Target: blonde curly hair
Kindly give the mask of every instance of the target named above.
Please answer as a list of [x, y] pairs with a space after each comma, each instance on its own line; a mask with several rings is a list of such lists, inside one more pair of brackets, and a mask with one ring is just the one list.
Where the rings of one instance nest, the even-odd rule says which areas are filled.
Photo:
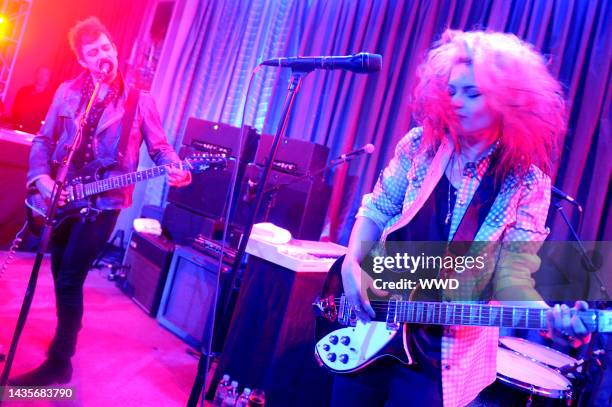
[[478, 31], [465, 32], [448, 29], [444, 32], [440, 41], [429, 50], [425, 60], [417, 69], [418, 83], [414, 91], [413, 107], [416, 120], [424, 126], [424, 144], [433, 148], [449, 135], [459, 141], [451, 129], [452, 117], [451, 101], [447, 85], [450, 72], [453, 66], [463, 63], [473, 67], [476, 84], [484, 96], [489, 107], [499, 118], [499, 151], [495, 172], [496, 178], [501, 179], [511, 173], [519, 175], [525, 174], [533, 164], [549, 175], [553, 170], [553, 160], [560, 140], [567, 129], [565, 103], [560, 84], [548, 71], [544, 57], [531, 46], [512, 34]]

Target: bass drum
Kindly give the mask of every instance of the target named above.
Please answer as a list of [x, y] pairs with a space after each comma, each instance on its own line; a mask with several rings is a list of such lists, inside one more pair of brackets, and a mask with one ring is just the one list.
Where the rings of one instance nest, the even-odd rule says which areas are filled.
[[525, 357], [513, 351], [499, 347], [497, 358], [497, 381], [485, 389], [469, 407], [492, 407], [549, 406], [564, 406], [571, 405], [572, 387], [568, 379], [556, 371], [538, 362]]

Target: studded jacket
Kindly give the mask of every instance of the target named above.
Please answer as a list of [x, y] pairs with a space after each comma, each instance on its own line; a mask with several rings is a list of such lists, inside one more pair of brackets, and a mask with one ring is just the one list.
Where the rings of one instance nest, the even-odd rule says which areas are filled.
[[[94, 135], [92, 146], [94, 158], [106, 162], [119, 162], [123, 172], [133, 172], [138, 168], [140, 146], [144, 140], [150, 157], [158, 165], [178, 161], [178, 157], [168, 142], [162, 126], [161, 119], [152, 96], [147, 92], [140, 92], [135, 114], [125, 151], [117, 151], [129, 88], [124, 86], [118, 97], [116, 102], [110, 103], [103, 112]], [[80, 118], [81, 89], [89, 73], [85, 72], [74, 79], [62, 83], [57, 90], [42, 127], [32, 141], [27, 178], [27, 184], [30, 185], [43, 175], [52, 175], [52, 165], [62, 160], [67, 152], [68, 147], [74, 139]], [[134, 186], [127, 186], [119, 189], [105, 192], [96, 198], [96, 206], [100, 209], [119, 209], [131, 205]]]

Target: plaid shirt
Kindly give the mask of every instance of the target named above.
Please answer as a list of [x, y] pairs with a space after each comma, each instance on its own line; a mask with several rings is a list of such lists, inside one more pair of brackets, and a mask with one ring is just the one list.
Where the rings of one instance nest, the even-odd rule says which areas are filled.
[[[520, 179], [510, 174], [503, 182], [500, 191], [482, 225], [476, 234], [475, 241], [498, 241], [503, 244], [492, 275], [493, 297], [498, 290], [510, 288], [514, 290], [534, 290], [534, 281], [531, 274], [539, 268], [540, 260], [535, 253], [516, 253], [504, 248], [508, 242], [542, 242], [549, 232], [545, 225], [550, 199], [550, 178], [533, 166], [529, 173]], [[421, 147], [423, 128], [413, 128], [397, 145], [393, 159], [381, 174], [373, 192], [364, 196], [357, 216], [364, 216], [375, 222], [382, 231], [382, 242], [390, 233], [407, 225], [422, 207], [443, 175], [453, 152], [453, 145], [449, 142], [442, 143], [436, 152], [424, 151]], [[498, 338], [498, 328], [487, 328], [467, 326], [454, 326], [444, 329], [442, 340], [442, 382], [444, 405], [448, 407], [464, 406], [474, 399], [482, 389], [495, 381]], [[449, 241], [453, 237], [472, 198], [489, 165], [494, 146], [478, 162], [465, 164], [455, 207], [452, 214]]]

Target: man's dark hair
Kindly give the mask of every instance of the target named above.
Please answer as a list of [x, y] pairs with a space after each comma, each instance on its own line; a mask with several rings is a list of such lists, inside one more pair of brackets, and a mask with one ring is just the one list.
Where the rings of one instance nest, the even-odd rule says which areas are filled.
[[75, 54], [79, 59], [83, 59], [82, 50], [82, 45], [94, 42], [99, 38], [101, 34], [105, 34], [112, 43], [112, 38], [108, 30], [97, 17], [91, 16], [84, 20], [77, 22], [77, 24], [71, 28], [68, 37], [71, 48]]

